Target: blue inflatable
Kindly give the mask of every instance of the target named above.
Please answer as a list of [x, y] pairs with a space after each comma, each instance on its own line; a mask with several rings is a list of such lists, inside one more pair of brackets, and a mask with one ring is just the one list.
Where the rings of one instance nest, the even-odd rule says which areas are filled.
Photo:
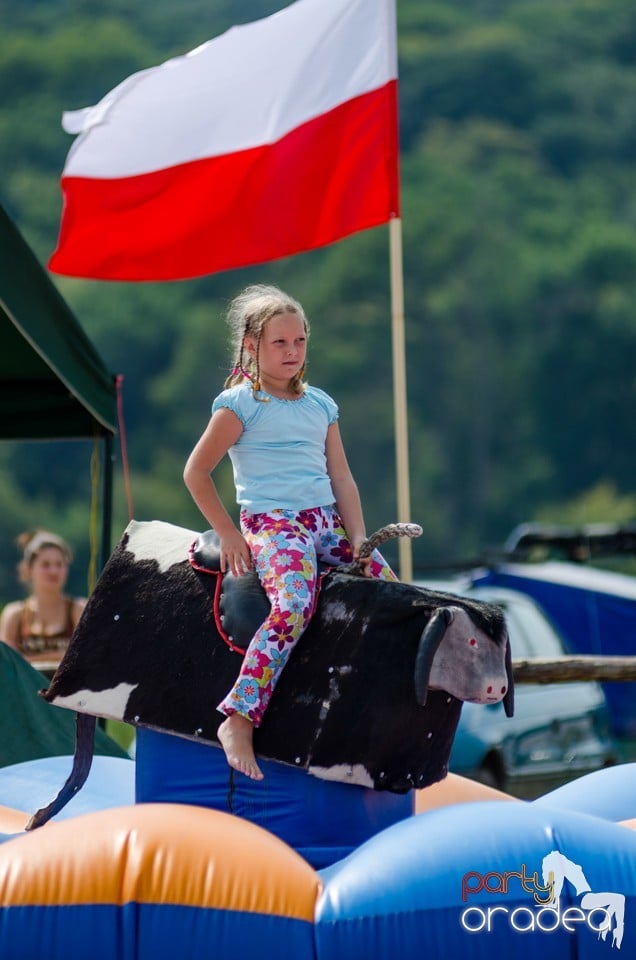
[[[48, 803], [57, 793], [71, 771], [73, 758], [68, 756], [57, 756], [27, 761], [0, 769], [0, 804], [33, 813], [38, 808]], [[84, 786], [56, 816], [55, 820], [70, 818], [97, 810], [134, 803], [135, 763], [129, 759], [101, 756], [95, 756], [93, 760], [89, 776]]]
[[567, 783], [534, 801], [535, 804], [561, 808], [590, 814], [614, 821], [628, 820], [636, 817], [636, 762], [611, 767], [592, 772], [574, 781]]
[[[135, 806], [129, 804], [134, 763], [119, 769], [98, 758], [82, 802], [93, 812], [64, 811], [60, 819], [26, 835], [14, 835], [0, 845], [0, 957], [4, 960], [82, 960], [88, 954], [95, 960], [200, 960], [201, 956], [262, 953], [302, 960], [419, 960], [423, 958], [581, 960], [636, 956], [636, 831], [614, 821], [636, 815], [636, 764], [599, 770], [535, 802], [463, 801], [461, 791], [447, 803], [414, 815], [382, 807], [383, 797], [357, 787], [329, 784], [279, 765], [266, 765], [266, 780], [258, 785], [237, 776], [229, 784], [221, 750], [145, 731], [138, 745]], [[42, 777], [42, 762], [34, 760], [31, 780], [27, 763], [1, 772], [0, 804], [15, 804], [0, 809], [0, 832], [13, 825], [59, 787], [59, 766]], [[216, 803], [235, 806], [233, 814], [210, 808]], [[305, 854], [330, 865], [315, 870]], [[331, 862], [331, 856], [352, 846], [346, 856]], [[259, 817], [266, 826], [248, 822], [243, 815]]]
[[268, 832], [230, 815], [183, 805], [153, 804], [108, 809], [44, 826], [38, 832], [16, 838], [0, 846], [0, 957], [4, 960], [122, 960], [175, 960], [195, 960], [204, 957], [278, 956], [282, 943], [288, 957], [313, 958], [313, 916], [320, 883], [318, 875], [301, 857]]
[[[610, 956], [613, 945], [623, 948], [622, 956], [636, 956], [636, 833], [615, 824], [578, 814], [520, 803], [488, 802], [442, 808], [400, 823], [372, 839], [342, 862], [321, 873], [325, 886], [316, 906], [315, 928], [318, 957], [340, 960], [439, 957], [489, 960], [493, 957], [513, 957], [517, 960], [569, 960]], [[556, 909], [547, 907], [550, 869], [558, 892]]]

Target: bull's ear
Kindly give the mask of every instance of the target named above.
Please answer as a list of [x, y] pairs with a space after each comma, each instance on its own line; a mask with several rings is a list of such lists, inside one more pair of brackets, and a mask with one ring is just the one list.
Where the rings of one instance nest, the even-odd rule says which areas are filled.
[[513, 675], [511, 647], [507, 630], [504, 626], [504, 634], [503, 638], [506, 644], [505, 653], [505, 662], [507, 678], [507, 691], [503, 699], [503, 703], [506, 716], [510, 718], [514, 715], [514, 679]]
[[452, 611], [446, 607], [440, 607], [433, 615], [423, 632], [419, 642], [414, 671], [414, 679], [416, 700], [421, 705], [426, 705], [428, 685], [434, 657], [448, 627], [452, 620]]

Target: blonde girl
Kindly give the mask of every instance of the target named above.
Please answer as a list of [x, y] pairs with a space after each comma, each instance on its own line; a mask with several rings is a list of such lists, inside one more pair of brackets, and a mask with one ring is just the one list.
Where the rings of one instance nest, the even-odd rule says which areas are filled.
[[[218, 532], [221, 548], [221, 568], [239, 576], [254, 566], [271, 604], [271, 611], [250, 642], [237, 681], [217, 709], [226, 716], [217, 731], [229, 765], [255, 780], [263, 778], [253, 750], [253, 729], [260, 724], [278, 678], [312, 614], [316, 597], [319, 561], [336, 566], [359, 558], [359, 549], [366, 535], [359, 493], [348, 464], [338, 426], [338, 408], [331, 396], [304, 381], [309, 324], [301, 304], [274, 286], [256, 285], [246, 288], [231, 304], [227, 318], [232, 332], [233, 368], [223, 390], [213, 402], [211, 419], [185, 465], [184, 481], [207, 522]], [[210, 475], [227, 452], [232, 463], [241, 522], [238, 529], [222, 502]], [[394, 580], [395, 576], [378, 552], [362, 561], [365, 575]]]

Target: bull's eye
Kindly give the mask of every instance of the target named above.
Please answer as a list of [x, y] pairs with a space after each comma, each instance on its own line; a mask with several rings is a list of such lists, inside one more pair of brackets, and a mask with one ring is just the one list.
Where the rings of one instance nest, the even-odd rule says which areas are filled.
[[472, 637], [473, 638], [470, 638], [469, 642], [472, 647], [476, 647], [478, 646], [476, 638]]

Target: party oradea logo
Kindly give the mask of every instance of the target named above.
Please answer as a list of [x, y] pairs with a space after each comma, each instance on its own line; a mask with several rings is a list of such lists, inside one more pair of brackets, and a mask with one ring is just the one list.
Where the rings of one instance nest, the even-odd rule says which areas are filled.
[[[558, 851], [552, 851], [542, 861], [541, 882], [537, 871], [529, 873], [524, 863], [519, 871], [494, 872], [483, 874], [473, 871], [466, 873], [462, 880], [462, 901], [469, 904], [471, 897], [481, 892], [494, 895], [507, 894], [516, 888], [532, 895], [531, 904], [510, 908], [500, 904], [484, 906], [484, 898], [480, 898], [480, 905], [469, 905], [463, 910], [460, 921], [464, 930], [472, 934], [497, 932], [498, 925], [504, 923], [520, 934], [553, 932], [560, 928], [572, 934], [583, 927], [604, 941], [611, 931], [611, 946], [620, 949], [624, 931], [625, 895], [614, 892], [593, 892], [580, 865], [574, 863]], [[561, 906], [560, 897], [565, 881], [572, 885], [580, 899], [578, 905]]]

